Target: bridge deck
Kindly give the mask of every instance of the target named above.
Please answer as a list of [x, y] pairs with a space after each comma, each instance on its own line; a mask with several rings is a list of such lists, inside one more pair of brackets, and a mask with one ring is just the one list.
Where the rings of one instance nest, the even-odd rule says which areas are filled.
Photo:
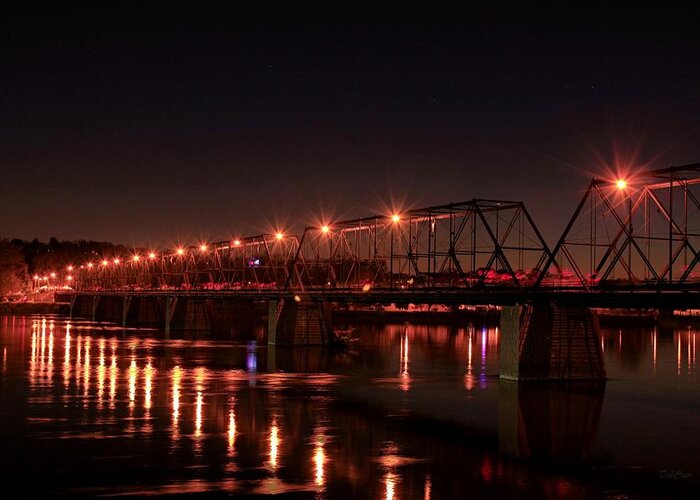
[[322, 289], [299, 292], [279, 290], [120, 290], [87, 291], [59, 294], [65, 300], [70, 300], [74, 296], [166, 297], [176, 297], [206, 299], [270, 300], [283, 298], [290, 299], [297, 297], [325, 302], [365, 304], [409, 304], [480, 305], [511, 305], [519, 303], [549, 301], [561, 304], [588, 307], [639, 307], [683, 309], [688, 308], [700, 308], [700, 290], [689, 285], [658, 288], [638, 288], [607, 290], [590, 290], [582, 293], [580, 289], [503, 289], [493, 290], [455, 289], [407, 290], [374, 290], [367, 292]]

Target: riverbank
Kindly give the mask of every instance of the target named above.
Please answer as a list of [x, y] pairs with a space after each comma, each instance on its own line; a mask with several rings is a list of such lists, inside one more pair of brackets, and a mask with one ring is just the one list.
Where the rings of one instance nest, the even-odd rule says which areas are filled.
[[406, 322], [418, 324], [438, 324], [471, 323], [478, 322], [486, 324], [498, 324], [500, 317], [500, 311], [494, 308], [488, 309], [449, 311], [420, 311], [398, 310], [386, 310], [378, 309], [374, 310], [360, 309], [348, 310], [338, 309], [333, 311], [333, 320], [340, 323], [364, 323], [387, 324], [401, 322]]
[[[388, 324], [405, 322], [415, 324], [462, 324], [475, 323], [487, 325], [498, 325], [500, 321], [500, 308], [481, 308], [450, 311], [426, 310], [422, 311], [393, 309], [385, 309], [338, 309], [333, 311], [334, 322], [342, 324], [359, 323]], [[653, 327], [657, 326], [669, 328], [700, 327], [700, 315], [678, 314], [660, 320], [657, 310], [641, 310], [609, 309], [595, 308], [601, 327]]]
[[[415, 311], [392, 309], [387, 310], [377, 309], [337, 309], [332, 312], [335, 324], [365, 323], [380, 324], [402, 323], [425, 324], [458, 324], [477, 323], [491, 325], [498, 325], [500, 321], [500, 310], [493, 308], [481, 308], [473, 310], [443, 311]], [[660, 326], [657, 310], [596, 309], [602, 327], [625, 327], [629, 326], [646, 327]], [[70, 304], [66, 302], [41, 301], [43, 302], [0, 302], [0, 315], [9, 316], [21, 316], [47, 314], [61, 314], [68, 315], [70, 311]], [[700, 327], [700, 315], [676, 315], [666, 318], [661, 326], [677, 328], [688, 327]]]
[[22, 316], [40, 314], [69, 314], [70, 310], [70, 304], [61, 302], [0, 302], [0, 315], [10, 315]]

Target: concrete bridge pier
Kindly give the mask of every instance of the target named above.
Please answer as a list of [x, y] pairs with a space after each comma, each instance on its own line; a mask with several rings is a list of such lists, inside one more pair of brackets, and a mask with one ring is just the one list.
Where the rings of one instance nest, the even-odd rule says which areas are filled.
[[98, 302], [98, 296], [93, 296], [75, 295], [71, 298], [70, 305], [70, 310], [69, 314], [71, 319], [75, 317], [89, 318], [93, 321], [95, 321], [96, 317]]
[[72, 295], [71, 297], [69, 309], [69, 319], [73, 319], [74, 312], [75, 306], [77, 299], [78, 295]]
[[125, 305], [125, 300], [124, 296], [112, 295], [106, 296], [96, 296], [95, 301], [94, 314], [94, 321], [105, 321], [117, 324], [122, 324], [123, 318], [123, 313]]
[[128, 302], [125, 297], [123, 313], [123, 326], [141, 326], [160, 327], [164, 326], [162, 299], [158, 297], [138, 296], [130, 296]]
[[94, 322], [96, 315], [97, 301], [95, 296], [73, 295], [70, 301], [70, 310], [69, 314], [71, 319], [78, 317], [91, 318]]
[[268, 315], [267, 338], [268, 346], [274, 346], [277, 342], [277, 328], [281, 312], [284, 305], [284, 299], [271, 299], [268, 304]]
[[606, 376], [598, 322], [596, 315], [589, 308], [575, 307], [567, 307], [552, 303], [536, 303], [523, 306], [503, 306], [501, 313], [500, 363], [500, 379], [527, 381], [538, 381], [605, 380]]
[[673, 331], [678, 327], [678, 322], [674, 314], [674, 308], [659, 308], [657, 314], [657, 327], [661, 335], [673, 335]]
[[333, 335], [332, 318], [330, 308], [324, 302], [308, 299], [292, 300], [286, 299], [274, 300], [269, 300], [268, 313], [268, 345], [290, 345], [321, 346], [330, 344]]
[[104, 321], [126, 326], [146, 326], [161, 328], [168, 337], [172, 330], [181, 330], [189, 332], [204, 332], [228, 335], [232, 338], [251, 336], [260, 322], [260, 300], [229, 298], [192, 297], [172, 295], [161, 295], [157, 296], [120, 294], [111, 295], [89, 294], [79, 294], [71, 297], [70, 317], [83, 317], [99, 322]]
[[100, 300], [100, 296], [93, 296], [92, 298], [91, 317], [91, 321], [94, 322], [97, 320], [97, 312]]
[[126, 327], [127, 325], [127, 318], [129, 313], [129, 309], [132, 302], [132, 297], [130, 296], [124, 296], [123, 298], [122, 311], [122, 327]]
[[164, 315], [163, 322], [165, 334], [166, 338], [169, 338], [170, 334], [172, 321], [174, 316], [178, 298], [173, 296], [171, 297], [165, 297], [163, 306]]

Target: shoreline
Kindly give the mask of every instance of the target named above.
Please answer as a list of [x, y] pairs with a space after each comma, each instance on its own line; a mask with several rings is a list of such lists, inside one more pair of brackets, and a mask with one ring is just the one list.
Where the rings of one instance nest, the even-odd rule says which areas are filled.
[[[495, 309], [484, 309], [457, 311], [435, 311], [378, 310], [360, 309], [336, 309], [332, 313], [335, 322], [340, 324], [351, 323], [370, 323], [385, 324], [406, 322], [420, 324], [464, 324], [482, 320], [485, 324], [498, 324], [500, 320], [500, 311]], [[625, 312], [615, 309], [597, 311], [601, 327], [637, 326], [686, 327], [700, 327], [700, 316], [692, 315], [675, 315], [661, 321], [653, 311], [629, 311]], [[68, 315], [70, 311], [70, 302], [0, 302], [0, 316], [23, 316], [47, 314], [57, 314]]]
[[63, 302], [0, 302], [0, 315], [17, 316], [22, 316], [40, 314], [69, 314], [70, 310], [70, 304]]

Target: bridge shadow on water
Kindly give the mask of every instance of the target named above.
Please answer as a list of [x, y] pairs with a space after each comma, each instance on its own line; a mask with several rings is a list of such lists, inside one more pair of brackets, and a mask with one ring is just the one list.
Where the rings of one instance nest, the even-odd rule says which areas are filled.
[[499, 381], [499, 449], [506, 456], [540, 462], [573, 465], [585, 461], [597, 434], [605, 390], [605, 381], [559, 383], [520, 383], [513, 381]]

